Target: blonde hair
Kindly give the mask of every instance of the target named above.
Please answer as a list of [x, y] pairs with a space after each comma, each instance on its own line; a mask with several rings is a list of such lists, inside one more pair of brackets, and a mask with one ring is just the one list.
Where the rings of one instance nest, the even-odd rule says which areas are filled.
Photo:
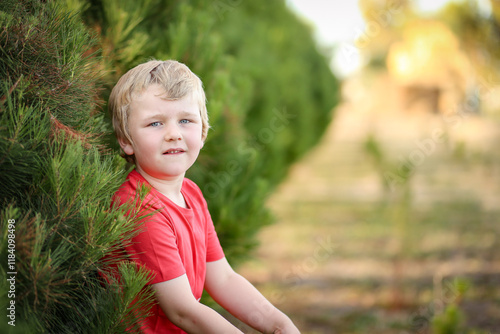
[[[159, 85], [164, 91], [166, 100], [179, 100], [191, 93], [198, 105], [202, 122], [202, 140], [206, 139], [209, 127], [208, 116], [206, 106], [206, 99], [201, 80], [184, 64], [174, 60], [160, 61], [154, 59], [133, 68], [123, 75], [112, 90], [109, 99], [108, 107], [112, 117], [112, 122], [115, 133], [118, 139], [126, 140], [130, 143], [133, 142], [128, 129], [128, 120], [130, 113], [130, 105], [133, 99], [142, 93], [148, 88], [153, 85]], [[134, 163], [134, 156], [124, 155], [128, 162]]]

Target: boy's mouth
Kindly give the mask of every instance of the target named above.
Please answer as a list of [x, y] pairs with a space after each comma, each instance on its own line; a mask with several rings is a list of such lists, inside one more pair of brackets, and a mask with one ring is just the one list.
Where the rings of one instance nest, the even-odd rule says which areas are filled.
[[182, 149], [177, 148], [175, 149], [171, 149], [164, 152], [163, 154], [175, 154], [182, 153], [186, 152]]

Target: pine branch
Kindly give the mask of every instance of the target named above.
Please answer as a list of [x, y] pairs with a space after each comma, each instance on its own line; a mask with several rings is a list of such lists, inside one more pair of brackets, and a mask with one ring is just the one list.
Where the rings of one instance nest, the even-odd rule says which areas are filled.
[[0, 97], [0, 105], [3, 105], [7, 99], [7, 97], [11, 95], [12, 93], [16, 88], [22, 78], [22, 76], [20, 76], [16, 82], [11, 86], [6, 94]]
[[52, 127], [52, 131], [51, 135], [53, 139], [56, 136], [61, 134], [66, 135], [69, 139], [74, 140], [81, 141], [86, 149], [90, 149], [92, 146], [89, 141], [90, 135], [85, 133], [79, 132], [63, 124], [55, 117], [49, 113]]

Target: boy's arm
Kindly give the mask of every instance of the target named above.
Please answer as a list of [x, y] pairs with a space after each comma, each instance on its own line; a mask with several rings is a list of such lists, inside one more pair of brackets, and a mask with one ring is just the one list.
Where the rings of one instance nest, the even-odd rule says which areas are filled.
[[174, 279], [152, 285], [161, 308], [171, 322], [188, 333], [211, 333], [218, 334], [223, 333], [231, 334], [236, 333], [240, 334], [243, 333], [235, 327], [214, 310], [198, 302], [192, 294], [187, 276], [184, 274]]
[[287, 316], [272, 305], [253, 285], [240, 275], [233, 270], [225, 258], [217, 261], [207, 263], [207, 271], [206, 275], [205, 288], [214, 300], [236, 317], [253, 328], [263, 333], [288, 334], [299, 334], [298, 330], [292, 322]]

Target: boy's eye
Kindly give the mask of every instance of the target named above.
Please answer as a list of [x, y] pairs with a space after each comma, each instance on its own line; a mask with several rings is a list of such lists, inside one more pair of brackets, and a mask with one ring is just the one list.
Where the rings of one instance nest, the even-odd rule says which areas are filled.
[[191, 121], [187, 119], [183, 119], [179, 122], [182, 124], [186, 124], [190, 122]]
[[160, 126], [162, 124], [160, 122], [156, 121], [157, 122], [153, 122], [149, 124], [149, 126], [154, 127]]

